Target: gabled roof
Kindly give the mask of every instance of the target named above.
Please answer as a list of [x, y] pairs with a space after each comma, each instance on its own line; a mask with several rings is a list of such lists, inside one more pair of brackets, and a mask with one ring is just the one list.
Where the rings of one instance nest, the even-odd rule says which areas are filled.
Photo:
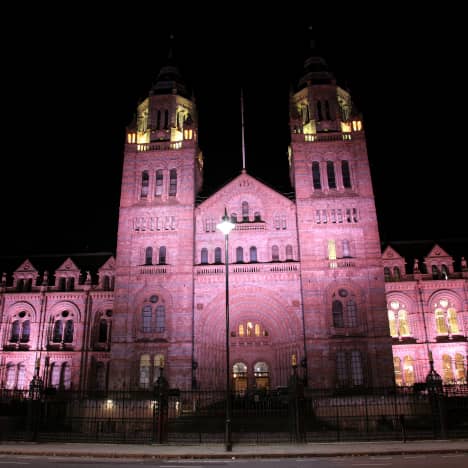
[[[203, 211], [226, 201], [243, 194], [251, 194], [259, 198], [263, 198], [276, 200], [279, 203], [289, 207], [294, 206], [294, 203], [286, 197], [244, 171], [242, 173], [227, 183], [220, 189], [197, 206], [197, 209]], [[223, 213], [219, 213], [221, 218]]]
[[382, 258], [385, 260], [396, 260], [394, 259], [403, 260], [405, 259], [394, 249], [390, 246], [387, 246], [384, 251], [382, 255]]
[[99, 272], [104, 271], [114, 271], [115, 269], [115, 259], [112, 255], [98, 270]]
[[69, 256], [55, 271], [56, 273], [59, 272], [67, 272], [69, 271], [80, 272], [80, 270]]
[[446, 259], [452, 261], [452, 256], [451, 256], [443, 249], [437, 244], [431, 249], [431, 250], [425, 258], [425, 260], [432, 259], [430, 258]]
[[37, 275], [38, 271], [33, 265], [28, 258], [26, 260], [22, 262], [20, 266], [15, 270], [15, 273], [32, 273]]

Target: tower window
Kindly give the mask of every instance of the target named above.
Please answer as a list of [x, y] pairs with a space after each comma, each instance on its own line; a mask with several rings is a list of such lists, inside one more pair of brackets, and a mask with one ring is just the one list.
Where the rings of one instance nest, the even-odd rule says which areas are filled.
[[147, 247], [145, 250], [145, 265], [152, 265], [153, 254], [153, 250], [152, 247]]
[[325, 109], [326, 119], [328, 120], [332, 120], [331, 115], [330, 109], [330, 105], [328, 100], [326, 100], [325, 103]]
[[341, 166], [342, 172], [343, 184], [344, 188], [351, 188], [351, 182], [349, 165], [348, 161], [342, 161]]
[[327, 161], [327, 169], [328, 187], [331, 189], [336, 189], [336, 182], [334, 165], [333, 161]]
[[155, 196], [161, 196], [163, 191], [163, 171], [161, 170], [157, 170], [156, 173], [156, 181], [155, 192]]
[[242, 203], [242, 221], [244, 222], [248, 222], [249, 220], [249, 206], [248, 202], [244, 201]]
[[317, 119], [318, 121], [322, 121], [323, 119], [322, 105], [321, 101], [317, 101], [316, 108], [317, 106]]
[[169, 192], [169, 196], [176, 196], [177, 192], [177, 173], [176, 169], [171, 169], [170, 172], [170, 177]]
[[253, 247], [250, 247], [250, 262], [257, 262], [257, 248], [255, 246], [251, 246]]
[[312, 164], [313, 189], [317, 190], [321, 190], [322, 187], [321, 184], [320, 167], [319, 162], [315, 161]]
[[141, 193], [140, 197], [143, 198], [147, 198], [148, 194], [149, 182], [149, 176], [148, 171], [144, 171], [142, 172], [141, 181]]
[[201, 251], [201, 264], [208, 264], [208, 249], [206, 248], [202, 248]]
[[161, 265], [165, 265], [166, 263], [166, 248], [165, 246], [161, 246], [159, 249], [159, 264]]
[[161, 124], [161, 110], [158, 110], [157, 113], [157, 118], [156, 129], [158, 129], [159, 131]]
[[164, 112], [164, 129], [168, 129], [169, 123], [169, 112], [170, 111], [166, 110]]

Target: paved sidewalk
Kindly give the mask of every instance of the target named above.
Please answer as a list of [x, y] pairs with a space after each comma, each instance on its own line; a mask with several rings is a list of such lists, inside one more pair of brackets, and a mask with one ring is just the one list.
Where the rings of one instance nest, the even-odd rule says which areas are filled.
[[152, 445], [128, 444], [52, 443], [0, 443], [0, 455], [33, 455], [83, 457], [118, 458], [126, 458], [139, 459], [145, 458], [164, 459], [196, 459], [207, 458], [211, 459], [305, 457], [330, 457], [343, 456], [388, 455], [434, 453], [468, 453], [468, 439], [460, 440], [438, 440], [412, 441], [404, 443], [400, 441], [362, 442], [313, 443], [295, 444], [234, 444], [232, 452], [225, 452], [223, 444], [183, 445]]

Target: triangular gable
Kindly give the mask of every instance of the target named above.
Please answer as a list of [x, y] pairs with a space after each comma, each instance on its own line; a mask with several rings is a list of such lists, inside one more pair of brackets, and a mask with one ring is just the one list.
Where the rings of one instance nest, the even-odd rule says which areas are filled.
[[394, 260], [398, 259], [399, 260], [403, 260], [403, 257], [394, 249], [390, 246], [387, 246], [382, 255], [382, 259], [385, 260]]
[[98, 271], [100, 272], [105, 271], [114, 271], [115, 269], [115, 259], [112, 255], [99, 269]]
[[28, 258], [15, 270], [15, 273], [29, 273], [38, 274], [38, 271], [33, 265]]
[[[290, 207], [295, 206], [293, 202], [283, 195], [246, 173], [243, 173], [238, 176], [229, 182], [198, 206], [198, 210], [202, 212], [220, 204], [225, 204], [226, 200], [231, 200], [240, 196], [250, 194], [258, 198], [267, 200], [270, 205], [275, 204], [279, 204], [285, 207]], [[223, 214], [223, 212], [220, 212], [220, 219]]]
[[443, 249], [437, 244], [435, 244], [435, 245], [431, 250], [428, 255], [424, 258], [425, 260], [426, 261], [430, 259], [435, 259], [435, 258], [439, 259], [448, 260], [451, 262], [453, 261], [453, 258]]
[[69, 271], [80, 272], [79, 268], [76, 265], [70, 257], [69, 256], [60, 266], [60, 267], [55, 270], [56, 274], [58, 272], [67, 272]]

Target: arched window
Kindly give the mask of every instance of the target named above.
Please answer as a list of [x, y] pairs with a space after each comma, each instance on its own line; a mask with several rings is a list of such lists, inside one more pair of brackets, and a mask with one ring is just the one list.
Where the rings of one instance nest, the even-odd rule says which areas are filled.
[[450, 355], [443, 354], [442, 358], [443, 370], [443, 379], [444, 383], [449, 384], [454, 383], [454, 378], [452, 366], [452, 359]]
[[331, 189], [336, 189], [336, 182], [334, 165], [333, 161], [327, 161], [327, 166], [326, 164], [327, 169], [328, 187]]
[[153, 253], [153, 248], [151, 247], [147, 247], [145, 250], [145, 265], [152, 265]]
[[350, 245], [349, 240], [345, 240], [347, 239], [343, 240], [342, 241], [343, 258], [347, 258], [351, 257], [350, 252]]
[[292, 261], [293, 259], [293, 249], [292, 245], [288, 245], [290, 244], [286, 245], [286, 260], [288, 261]]
[[171, 169], [170, 171], [169, 190], [169, 196], [176, 196], [177, 192], [177, 170], [175, 169]]
[[456, 381], [460, 384], [466, 384], [466, 371], [464, 363], [464, 358], [462, 354], [458, 353], [455, 356]]
[[61, 367], [59, 363], [55, 362], [51, 364], [50, 379], [50, 386], [56, 388], [58, 388], [60, 383], [61, 371]]
[[243, 248], [241, 247], [237, 247], [236, 250], [236, 262], [239, 263], [243, 263], [244, 259], [243, 258]]
[[238, 332], [239, 336], [243, 337], [245, 333], [244, 326], [243, 324], [239, 324], [238, 328]]
[[448, 278], [449, 272], [447, 266], [444, 264], [442, 264], [441, 267], [441, 274], [443, 279], [447, 280]]
[[312, 168], [313, 188], [316, 190], [321, 190], [322, 186], [321, 187], [321, 182], [320, 167], [319, 162], [315, 161], [312, 164]]
[[26, 375], [26, 369], [24, 364], [19, 364], [18, 366], [16, 387], [19, 389], [25, 389], [27, 388]]
[[154, 356], [153, 363], [153, 383], [157, 383], [157, 381], [159, 377], [160, 376], [165, 364], [165, 358], [163, 354], [157, 354]]
[[349, 165], [348, 161], [344, 160], [341, 164], [342, 174], [343, 184], [344, 188], [351, 188], [351, 182]]
[[414, 362], [412, 357], [407, 355], [404, 359], [404, 365], [403, 363], [404, 371], [404, 381], [405, 385], [410, 386], [414, 385], [415, 381], [414, 366]]
[[12, 324], [11, 330], [10, 341], [11, 342], [17, 342], [19, 341], [20, 333], [20, 320], [15, 320]]
[[390, 334], [392, 337], [396, 337], [398, 336], [397, 332], [397, 328], [395, 314], [393, 310], [388, 310], [388, 318], [389, 322]]
[[233, 224], [237, 223], [237, 214], [235, 213], [231, 213], [231, 223], [235, 223]]
[[165, 309], [164, 305], [161, 304], [156, 307], [156, 332], [160, 333], [165, 331]]
[[250, 262], [257, 262], [257, 248], [255, 246], [251, 246], [250, 249]]
[[161, 170], [157, 170], [156, 172], [156, 176], [155, 195], [156, 197], [162, 196], [163, 190], [163, 171]]
[[220, 264], [222, 263], [221, 256], [222, 252], [220, 247], [216, 247], [214, 253], [214, 258], [215, 264]]
[[159, 130], [161, 126], [161, 110], [158, 110], [157, 113], [157, 118], [156, 129]]
[[166, 248], [165, 246], [161, 246], [159, 249], [159, 264], [161, 265], [165, 265], [166, 263]]
[[201, 251], [201, 264], [208, 264], [208, 249], [206, 248], [202, 248]]
[[63, 321], [61, 320], [56, 320], [54, 324], [52, 341], [55, 343], [59, 343], [62, 341], [63, 331]]
[[272, 261], [275, 262], [279, 261], [279, 249], [277, 245], [273, 245], [272, 248]]
[[363, 384], [363, 369], [361, 352], [357, 350], [351, 351], [351, 378], [352, 384], [356, 386]]
[[146, 198], [148, 194], [149, 182], [149, 176], [148, 171], [143, 171], [141, 177], [141, 192], [140, 197], [142, 198]]
[[440, 276], [438, 268], [436, 265], [432, 265], [432, 278], [435, 279], [439, 279]]
[[338, 300], [334, 300], [332, 304], [332, 306], [333, 326], [336, 328], [340, 328], [344, 327], [343, 308], [342, 302]]
[[407, 317], [407, 313], [405, 309], [400, 309], [398, 312], [398, 332], [399, 336], [409, 336], [410, 334], [410, 329]]
[[260, 212], [258, 212], [258, 211], [254, 213], [254, 220], [255, 222], [259, 222], [261, 221], [261, 217]]
[[244, 201], [242, 203], [242, 221], [244, 222], [248, 222], [249, 220], [249, 206], [248, 202]]
[[72, 291], [74, 290], [74, 286], [75, 278], [71, 277], [67, 278], [67, 283], [66, 287], [67, 291]]
[[444, 311], [442, 309], [438, 308], [435, 312], [436, 325], [437, 333], [440, 334], [448, 334], [448, 330], [447, 323], [446, 323]]
[[394, 357], [393, 360], [394, 368], [395, 384], [398, 386], [402, 386], [403, 384], [402, 372], [401, 367], [401, 359], [398, 357]]
[[108, 328], [108, 323], [106, 319], [102, 319], [99, 321], [98, 338], [98, 342], [101, 343], [105, 343], [107, 342]]
[[74, 329], [74, 325], [73, 320], [67, 320], [65, 323], [64, 335], [63, 339], [64, 343], [72, 343], [73, 341]]
[[457, 317], [457, 312], [455, 308], [448, 308], [447, 311], [447, 316], [450, 332], [453, 334], [459, 333], [459, 327]]
[[240, 362], [233, 364], [233, 377], [244, 376], [247, 374], [247, 365], [244, 363]]
[[150, 355], [148, 354], [144, 354], [140, 356], [139, 375], [139, 384], [141, 388], [149, 388], [150, 380]]
[[336, 354], [336, 373], [337, 381], [338, 385], [342, 386], [347, 384], [348, 377], [347, 379], [348, 372], [347, 371], [348, 367], [346, 361], [346, 353], [343, 351], [338, 351]]
[[392, 278], [392, 276], [391, 271], [389, 267], [384, 267], [384, 279], [386, 282], [390, 282]]
[[60, 387], [66, 390], [72, 389], [71, 388], [71, 368], [69, 363], [67, 362], [66, 362], [62, 364], [61, 375], [61, 383]]
[[146, 305], [143, 307], [142, 314], [142, 332], [147, 333], [148, 333], [152, 331], [152, 326], [151, 328], [152, 322], [152, 309], [151, 305]]
[[357, 306], [356, 302], [352, 299], [350, 299], [347, 303], [346, 305], [347, 309], [347, 318], [348, 322], [347, 326], [351, 327], [355, 327], [358, 325], [357, 310]]
[[401, 277], [400, 269], [399, 268], [395, 266], [393, 269], [393, 275], [395, 279], [395, 281], [400, 281]]
[[166, 108], [166, 110], [164, 110], [164, 129], [168, 129], [169, 123], [169, 112]]
[[6, 374], [6, 383], [5, 385], [7, 389], [14, 389], [16, 385], [16, 367], [13, 363], [9, 363], [8, 365], [7, 363]]

